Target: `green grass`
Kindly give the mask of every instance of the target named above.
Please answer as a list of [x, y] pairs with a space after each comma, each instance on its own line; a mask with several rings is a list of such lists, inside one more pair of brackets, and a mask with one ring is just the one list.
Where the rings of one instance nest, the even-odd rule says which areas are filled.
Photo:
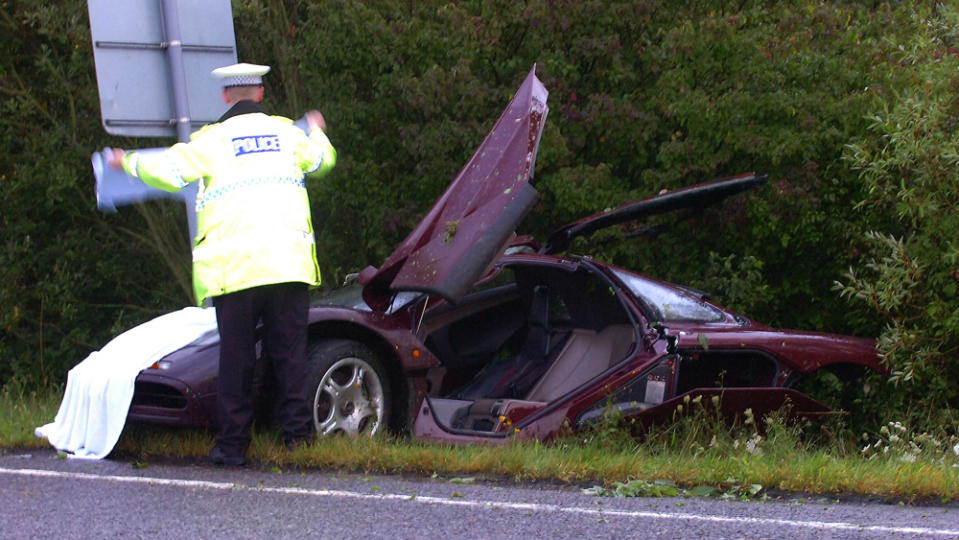
[[27, 391], [14, 382], [10, 382], [0, 390], [0, 447], [7, 448], [32, 448], [49, 446], [45, 440], [38, 439], [34, 434], [35, 428], [53, 421], [59, 406], [62, 395], [62, 388], [54, 388], [40, 391], [36, 390]]
[[[745, 422], [731, 427], [717, 420], [704, 407], [688, 412], [669, 425], [647, 431], [638, 439], [615, 418], [586, 433], [572, 433], [548, 443], [517, 441], [504, 445], [450, 445], [429, 443], [393, 436], [366, 438], [330, 437], [289, 453], [274, 430], [256, 430], [247, 458], [256, 465], [284, 470], [307, 469], [491, 478], [607, 487], [632, 481], [665, 482], [683, 489], [710, 486], [718, 493], [746, 493], [751, 486], [762, 486], [762, 493], [777, 490], [823, 496], [862, 494], [909, 500], [924, 499], [949, 500], [959, 498], [959, 440], [953, 435], [912, 434], [907, 428], [892, 423], [880, 433], [861, 441], [835, 435], [842, 432], [831, 424], [798, 426], [776, 415], [764, 421], [765, 429], [757, 430], [753, 419], [747, 415]], [[212, 430], [128, 425], [110, 458], [130, 461], [141, 466], [153, 460], [203, 460], [213, 443]], [[52, 420], [59, 404], [60, 392], [21, 392], [5, 389], [0, 395], [0, 449], [47, 447], [47, 442], [33, 436], [33, 429]]]

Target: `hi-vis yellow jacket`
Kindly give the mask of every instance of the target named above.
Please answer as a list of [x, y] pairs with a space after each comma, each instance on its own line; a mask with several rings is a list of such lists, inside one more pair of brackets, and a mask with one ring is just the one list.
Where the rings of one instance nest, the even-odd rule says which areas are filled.
[[[191, 182], [199, 182], [196, 204], [197, 232], [193, 249], [193, 276], [196, 298], [199, 305], [207, 298], [262, 285], [289, 282], [302, 282], [319, 286], [320, 276], [304, 175], [321, 176], [335, 165], [336, 152], [323, 130], [315, 129], [308, 136], [287, 118], [254, 112], [227, 117], [220, 122], [207, 125], [193, 134], [190, 142], [175, 144], [165, 152], [147, 157], [134, 152], [124, 155], [123, 166], [127, 173], [154, 187], [168, 191], [178, 191]], [[259, 110], [252, 102], [240, 102], [250, 110]]]

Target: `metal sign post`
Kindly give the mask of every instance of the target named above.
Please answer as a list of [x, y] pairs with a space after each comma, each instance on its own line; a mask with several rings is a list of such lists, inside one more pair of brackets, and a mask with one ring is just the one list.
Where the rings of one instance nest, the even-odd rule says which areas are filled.
[[165, 42], [167, 46], [166, 51], [169, 63], [177, 136], [180, 142], [189, 142], [190, 128], [190, 114], [186, 90], [186, 80], [183, 62], [183, 48], [179, 23], [177, 0], [162, 0], [161, 13], [161, 19]]

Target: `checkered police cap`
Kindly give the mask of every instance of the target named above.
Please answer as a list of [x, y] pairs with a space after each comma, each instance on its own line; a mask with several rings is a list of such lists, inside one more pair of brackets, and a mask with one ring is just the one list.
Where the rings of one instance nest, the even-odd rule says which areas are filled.
[[238, 63], [231, 65], [218, 68], [213, 70], [212, 74], [216, 77], [222, 80], [222, 84], [224, 88], [239, 86], [262, 86], [262, 76], [271, 71], [269, 66], [244, 63]]

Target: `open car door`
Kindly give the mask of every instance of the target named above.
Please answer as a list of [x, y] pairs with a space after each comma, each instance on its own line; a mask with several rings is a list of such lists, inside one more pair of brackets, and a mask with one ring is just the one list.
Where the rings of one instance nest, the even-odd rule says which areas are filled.
[[748, 173], [731, 177], [714, 180], [664, 193], [635, 202], [628, 203], [610, 211], [599, 213], [566, 225], [553, 232], [540, 252], [548, 254], [561, 252], [567, 248], [574, 238], [588, 235], [603, 228], [648, 217], [654, 215], [686, 209], [698, 209], [715, 204], [730, 196], [755, 187], [767, 180], [768, 176], [763, 174]]
[[369, 267], [360, 274], [359, 280], [364, 286], [363, 299], [375, 310], [386, 309], [393, 294], [402, 291], [418, 291], [437, 295], [454, 302], [464, 294], [494, 261], [512, 237], [516, 228], [532, 207], [537, 197], [537, 191], [530, 185], [538, 147], [548, 110], [546, 103], [548, 92], [536, 76], [535, 64], [508, 106], [472, 157], [428, 213], [379, 269]]

